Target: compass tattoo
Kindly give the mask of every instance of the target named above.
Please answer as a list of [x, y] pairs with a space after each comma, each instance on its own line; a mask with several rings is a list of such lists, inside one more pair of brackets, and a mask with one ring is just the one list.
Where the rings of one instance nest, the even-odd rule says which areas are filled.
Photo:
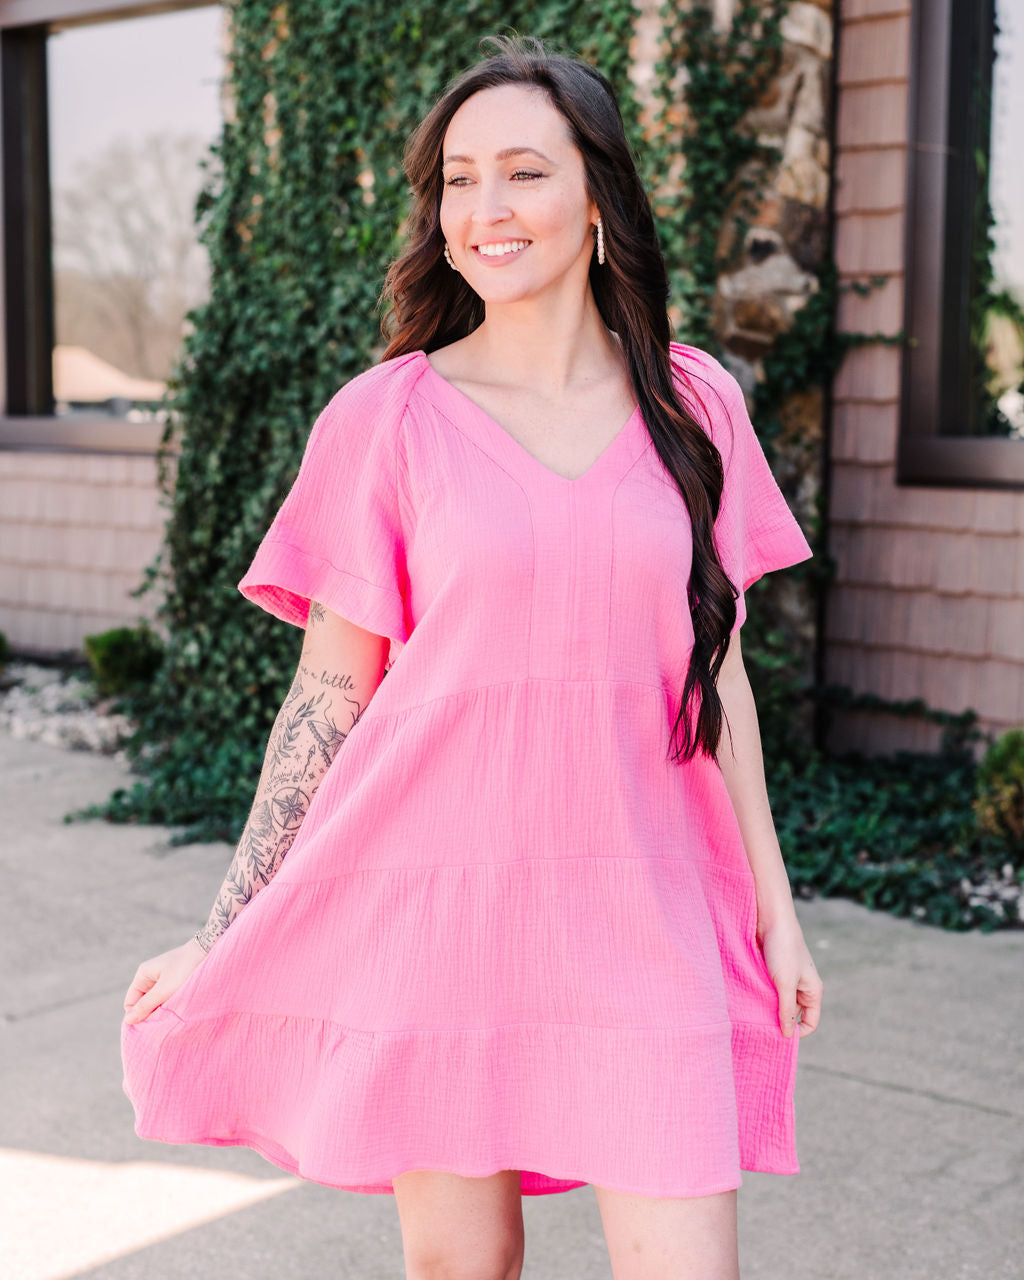
[[[271, 882], [297, 835], [319, 785], [362, 711], [351, 675], [332, 670], [315, 670], [300, 661], [293, 683], [278, 712], [268, 740], [263, 767], [253, 806], [209, 919], [198, 935], [203, 947], [208, 950], [259, 890]], [[312, 624], [327, 615], [314, 600], [309, 611]], [[321, 612], [314, 620], [314, 607]]]

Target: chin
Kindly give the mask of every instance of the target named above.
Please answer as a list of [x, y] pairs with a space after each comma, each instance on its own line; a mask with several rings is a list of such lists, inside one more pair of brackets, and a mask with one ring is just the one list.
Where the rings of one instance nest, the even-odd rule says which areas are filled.
[[510, 304], [520, 301], [524, 301], [536, 297], [539, 291], [531, 289], [504, 290], [482, 287], [478, 289], [475, 285], [471, 285], [480, 298], [486, 303], [497, 305]]

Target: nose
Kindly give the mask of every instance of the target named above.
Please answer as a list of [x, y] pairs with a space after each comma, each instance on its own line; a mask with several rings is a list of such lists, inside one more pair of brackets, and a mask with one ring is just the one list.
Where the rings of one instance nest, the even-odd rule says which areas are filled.
[[512, 212], [498, 183], [482, 181], [478, 184], [473, 220], [478, 223], [488, 225], [506, 220], [510, 217]]

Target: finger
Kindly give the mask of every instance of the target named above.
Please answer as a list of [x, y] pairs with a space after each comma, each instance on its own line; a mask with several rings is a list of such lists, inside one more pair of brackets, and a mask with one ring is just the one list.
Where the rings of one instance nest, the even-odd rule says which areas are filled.
[[124, 1002], [124, 1006], [126, 1009], [134, 1005], [154, 984], [153, 980], [141, 981], [135, 980], [127, 991]]
[[133, 1004], [159, 980], [159, 974], [149, 971], [140, 965], [134, 976], [125, 998], [125, 1007]]
[[817, 1028], [819, 1024], [819, 1016], [813, 1011], [809, 1012], [805, 1010], [801, 1015], [801, 1019], [798, 1025], [798, 1034], [803, 1037], [812, 1034]]
[[803, 1036], [811, 1034], [819, 1025], [823, 991], [823, 986], [819, 986], [809, 991], [801, 992], [800, 1001], [802, 1010], [799, 1034]]
[[802, 1004], [800, 1020], [798, 1024], [798, 1034], [801, 1036], [806, 1036], [810, 1034], [817, 1028], [819, 1020], [819, 1015], [818, 1010], [815, 1006], [807, 1004]]
[[797, 1007], [795, 983], [779, 983], [778, 990], [779, 995], [778, 1010], [780, 1028], [783, 1034], [789, 1038], [793, 1035], [796, 1024]]
[[136, 1002], [134, 1006], [126, 1013], [125, 1022], [132, 1023], [142, 1021], [157, 1007], [164, 1002], [165, 996], [158, 986], [154, 986]]

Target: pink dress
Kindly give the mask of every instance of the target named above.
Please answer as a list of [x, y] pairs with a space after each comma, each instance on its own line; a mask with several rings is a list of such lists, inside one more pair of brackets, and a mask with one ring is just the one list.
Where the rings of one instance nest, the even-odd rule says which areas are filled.
[[[250, 1146], [279, 1167], [316, 1182], [361, 1193], [393, 1193], [392, 1175], [419, 1168], [477, 1176], [518, 1168], [523, 1194], [558, 1193], [590, 1183], [650, 1197], [701, 1196], [741, 1186], [740, 1170], [797, 1174], [793, 1106], [798, 1040], [779, 1031], [776, 993], [756, 939], [754, 883], [728, 794], [715, 762], [669, 763], [666, 753], [694, 636], [685, 594], [692, 549], [687, 512], [637, 409], [589, 470], [571, 481], [546, 468], [416, 351], [370, 368], [341, 387], [316, 420], [298, 476], [239, 587], [245, 597], [301, 628], [311, 599], [391, 640], [388, 672], [323, 779], [287, 858], [180, 989], [144, 1021], [121, 1031], [125, 1081], [140, 1137], [168, 1142]], [[740, 587], [813, 554], [770, 472], [734, 378], [705, 351], [672, 343], [678, 385], [698, 414], [697, 390], [727, 471], [716, 537], [728, 577]]]

